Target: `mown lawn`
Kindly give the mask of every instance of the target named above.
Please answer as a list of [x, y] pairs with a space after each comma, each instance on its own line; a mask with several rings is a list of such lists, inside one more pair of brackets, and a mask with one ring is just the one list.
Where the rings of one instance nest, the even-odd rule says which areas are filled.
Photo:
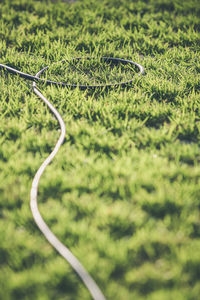
[[[143, 65], [147, 73], [130, 89], [116, 89], [94, 93], [42, 85], [41, 89], [57, 108], [66, 122], [66, 140], [54, 161], [48, 168], [41, 180], [39, 192], [39, 207], [44, 218], [55, 234], [68, 246], [98, 283], [108, 300], [164, 300], [177, 299], [198, 300], [200, 292], [200, 74], [200, 2], [195, 0], [153, 0], [149, 1], [113, 0], [87, 0], [70, 2], [19, 0], [0, 0], [0, 62], [35, 75], [43, 66], [65, 58], [88, 55], [109, 56], [131, 59]], [[32, 179], [37, 169], [53, 147], [59, 135], [59, 127], [54, 117], [32, 91], [30, 82], [0, 71], [0, 264], [0, 299], [5, 300], [60, 300], [91, 299], [87, 290], [71, 268], [46, 241], [34, 223], [29, 206], [29, 196]]]

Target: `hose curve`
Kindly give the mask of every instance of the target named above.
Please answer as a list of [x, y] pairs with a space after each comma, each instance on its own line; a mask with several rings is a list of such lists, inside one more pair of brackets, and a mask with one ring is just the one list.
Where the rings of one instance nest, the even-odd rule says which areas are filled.
[[[90, 89], [109, 87], [126, 86], [134, 81], [132, 80], [116, 84], [100, 85], [80, 85], [72, 84], [61, 82], [57, 82], [40, 78], [41, 73], [48, 69], [48, 66], [39, 71], [35, 76], [25, 73], [3, 64], [0, 64], [0, 69], [2, 69], [26, 79], [33, 81], [32, 85], [34, 93], [45, 103], [56, 118], [60, 126], [60, 135], [53, 150], [40, 166], [35, 175], [33, 179], [30, 194], [30, 205], [33, 217], [38, 227], [45, 237], [49, 242], [58, 252], [71, 266], [76, 272], [82, 280], [94, 300], [107, 300], [96, 283], [90, 275], [79, 261], [67, 247], [58, 239], [45, 222], [41, 215], [38, 207], [38, 203], [37, 199], [39, 182], [42, 175], [46, 168], [52, 161], [64, 141], [66, 132], [65, 125], [64, 121], [59, 113], [49, 100], [43, 95], [37, 87], [36, 82], [42, 82], [48, 84], [66, 87], [71, 88], [78, 87], [83, 90], [85, 89], [92, 88]], [[139, 64], [135, 62], [118, 58], [106, 57], [102, 57], [103, 61], [119, 62], [125, 64], [131, 64], [136, 66], [139, 70], [138, 76], [143, 75], [144, 73], [144, 68]], [[79, 60], [80, 58], [74, 58]]]
[[[93, 279], [79, 261], [72, 253], [55, 235], [50, 229], [47, 225], [42, 217], [38, 208], [38, 204], [37, 199], [39, 180], [46, 168], [51, 162], [55, 156], [63, 142], [65, 138], [66, 129], [65, 128], [65, 124], [60, 114], [56, 109], [38, 89], [35, 80], [32, 85], [34, 93], [47, 105], [56, 118], [60, 125], [61, 133], [59, 138], [53, 150], [38, 169], [33, 179], [32, 184], [30, 195], [30, 204], [33, 217], [36, 223], [40, 230], [48, 241], [71, 266], [76, 272], [82, 280], [89, 291], [94, 300], [106, 300], [106, 299], [94, 280]], [[42, 70], [35, 75], [38, 77], [42, 71]]]

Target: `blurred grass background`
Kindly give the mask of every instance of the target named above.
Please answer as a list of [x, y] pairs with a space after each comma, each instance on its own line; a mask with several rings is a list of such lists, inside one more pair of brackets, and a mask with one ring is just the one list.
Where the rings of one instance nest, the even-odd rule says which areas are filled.
[[[65, 121], [67, 130], [66, 139], [60, 151], [41, 179], [39, 190], [39, 207], [44, 218], [57, 236], [69, 247], [98, 283], [108, 299], [119, 300], [145, 299], [156, 300], [182, 299], [198, 300], [200, 292], [200, 132], [200, 54], [200, 2], [195, 0], [163, 0], [140, 1], [122, 0], [101, 1], [87, 0], [70, 2], [21, 0], [0, 0], [0, 52], [1, 62], [35, 75], [42, 67], [65, 58], [88, 55], [110, 56], [130, 59], [144, 65], [147, 74], [130, 90], [118, 89], [94, 93], [83, 91], [41, 86], [45, 95], [58, 109]], [[29, 207], [29, 196], [32, 178], [38, 167], [52, 149], [59, 135], [58, 124], [46, 107], [32, 92], [29, 82], [0, 71], [0, 233], [0, 300], [28, 299], [41, 300], [53, 299], [60, 300], [91, 299], [86, 289], [71, 268], [48, 244], [34, 223]]]

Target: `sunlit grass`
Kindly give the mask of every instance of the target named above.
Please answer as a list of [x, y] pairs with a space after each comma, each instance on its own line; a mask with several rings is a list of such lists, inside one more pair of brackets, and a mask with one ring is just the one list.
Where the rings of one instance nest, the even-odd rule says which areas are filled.
[[[97, 282], [108, 299], [118, 300], [147, 299], [155, 300], [184, 299], [197, 300], [200, 292], [200, 215], [199, 211], [200, 187], [200, 59], [200, 26], [199, 22], [200, 8], [199, 1], [158, 1], [135, 1], [130, 0], [57, 2], [53, 1], [3, 0], [0, 4], [0, 62], [35, 75], [43, 67], [64, 59], [70, 60], [74, 57], [116, 57], [128, 59], [139, 63], [145, 67], [145, 75], [134, 82], [132, 88], [90, 91], [73, 90], [40, 84], [39, 88], [56, 107], [63, 117], [66, 125], [66, 139], [54, 162], [50, 165], [41, 180], [39, 191], [39, 207], [44, 218], [57, 236], [65, 243], [80, 260]], [[29, 207], [29, 196], [32, 179], [37, 169], [53, 147], [59, 135], [59, 127], [55, 119], [44, 104], [33, 94], [30, 82], [0, 71], [0, 229], [0, 299], [7, 300], [16, 299], [59, 300], [90, 299], [88, 292], [68, 264], [51, 248], [35, 225]], [[59, 77], [54, 64], [44, 76], [52, 75], [56, 79], [73, 80], [75, 74], [84, 79], [91, 80], [91, 72], [86, 76], [76, 70], [66, 74], [64, 67]], [[102, 80], [116, 80], [111, 71], [106, 73], [99, 70]]]

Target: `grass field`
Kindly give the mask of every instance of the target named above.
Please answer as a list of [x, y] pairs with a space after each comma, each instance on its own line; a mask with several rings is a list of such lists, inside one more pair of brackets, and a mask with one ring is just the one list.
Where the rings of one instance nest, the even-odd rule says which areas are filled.
[[[88, 55], [109, 56], [131, 59], [143, 65], [147, 73], [130, 89], [116, 89], [93, 93], [76, 89], [70, 90], [53, 86], [40, 86], [45, 95], [54, 104], [64, 118], [67, 132], [65, 142], [55, 159], [42, 177], [39, 189], [39, 207], [45, 220], [56, 235], [68, 246], [98, 283], [108, 300], [172, 300], [198, 300], [200, 292], [200, 74], [200, 2], [195, 0], [153, 0], [149, 1], [113, 0], [87, 0], [70, 2], [18, 0], [0, 0], [0, 62], [35, 75], [42, 67], [65, 58]], [[0, 266], [0, 300], [60, 300], [91, 299], [89, 293], [71, 268], [46, 241], [34, 223], [29, 206], [29, 196], [32, 178], [40, 165], [53, 147], [59, 135], [59, 127], [54, 117], [32, 91], [29, 82], [0, 70]]]

